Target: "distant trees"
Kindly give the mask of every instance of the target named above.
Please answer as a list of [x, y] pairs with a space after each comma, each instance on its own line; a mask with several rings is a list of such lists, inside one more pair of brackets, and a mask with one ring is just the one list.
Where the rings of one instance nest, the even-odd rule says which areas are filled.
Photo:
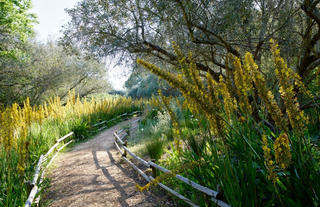
[[0, 103], [7, 104], [5, 105], [15, 102], [21, 103], [28, 95], [32, 104], [40, 103], [44, 100], [53, 96], [58, 96], [63, 98], [67, 95], [68, 91], [73, 89], [82, 96], [103, 91], [105, 92], [109, 87], [106, 78], [106, 70], [104, 65], [92, 58], [68, 53], [65, 52], [62, 47], [58, 46], [53, 42], [49, 42], [44, 44], [34, 41], [30, 41], [25, 44], [25, 56], [21, 59], [9, 61], [2, 65], [0, 72]]
[[128, 90], [128, 91], [127, 95], [131, 97], [138, 98], [142, 98], [142, 97], [146, 98], [150, 98], [152, 95], [156, 95], [158, 90], [160, 87], [158, 78], [154, 75], [147, 72], [141, 70], [141, 69], [137, 69], [130, 75], [129, 79], [125, 82], [125, 86]]
[[144, 72], [142, 68], [134, 70], [134, 71], [130, 76], [128, 80], [125, 82], [125, 86], [128, 90], [127, 95], [134, 98], [150, 98], [154, 95], [158, 95], [158, 90], [160, 89], [164, 95], [168, 95], [175, 96], [180, 95], [180, 94], [177, 89], [172, 88], [168, 83], [160, 79], [155, 75], [145, 71]]
[[320, 64], [320, 52], [319, 48], [320, 30], [319, 0], [224, 0], [220, 1], [202, 0], [97, 0], [87, 0], [79, 3], [75, 8], [67, 10], [72, 19], [65, 27], [64, 36], [61, 40], [66, 47], [75, 45], [97, 56], [102, 56], [121, 53], [125, 57], [130, 57], [135, 59], [137, 55], [145, 59], [164, 65], [168, 68], [178, 65], [178, 59], [172, 49], [172, 41], [175, 41], [182, 51], [192, 51], [198, 70], [209, 71], [216, 80], [220, 75], [225, 75], [226, 55], [228, 53], [240, 58], [244, 51], [252, 52], [255, 62], [260, 63], [262, 58], [269, 58], [269, 41], [271, 37], [278, 41], [283, 55], [304, 80], [308, 80], [312, 74], [312, 70]]

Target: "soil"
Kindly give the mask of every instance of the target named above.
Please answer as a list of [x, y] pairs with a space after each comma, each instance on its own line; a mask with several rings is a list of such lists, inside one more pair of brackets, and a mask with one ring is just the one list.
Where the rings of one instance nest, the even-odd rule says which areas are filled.
[[49, 203], [49, 207], [63, 207], [67, 206], [78, 207], [84, 206], [88, 207], [95, 206], [127, 207], [136, 206], [142, 207], [153, 206], [175, 206], [169, 196], [162, 191], [157, 189], [145, 192], [140, 192], [135, 188], [136, 183], [143, 185], [147, 184], [131, 167], [121, 160], [121, 156], [116, 149], [113, 143], [114, 140], [113, 133], [125, 126], [130, 125], [130, 134], [134, 134], [134, 129], [136, 128], [138, 116], [130, 120], [125, 121], [102, 132], [95, 137], [86, 142], [77, 145], [67, 152], [59, 155], [55, 162], [55, 166], [48, 175], [51, 184], [46, 193], [45, 203]]

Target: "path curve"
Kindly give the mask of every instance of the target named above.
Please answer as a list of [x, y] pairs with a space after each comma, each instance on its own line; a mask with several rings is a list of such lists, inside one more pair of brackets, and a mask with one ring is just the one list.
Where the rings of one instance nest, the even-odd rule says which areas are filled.
[[51, 186], [49, 187], [46, 200], [50, 201], [49, 207], [63, 207], [67, 206], [74, 207], [108, 206], [115, 207], [119, 206], [124, 207], [139, 206], [143, 207], [150, 206], [171, 206], [169, 201], [164, 198], [159, 197], [149, 192], [138, 192], [135, 186], [137, 179], [137, 175], [132, 172], [124, 163], [120, 164], [120, 155], [116, 150], [113, 144], [113, 132], [139, 118], [133, 118], [133, 119], [123, 122], [104, 131], [99, 134], [94, 138], [84, 143], [76, 145], [71, 151], [61, 154], [55, 162], [55, 167], [48, 176], [51, 180]]

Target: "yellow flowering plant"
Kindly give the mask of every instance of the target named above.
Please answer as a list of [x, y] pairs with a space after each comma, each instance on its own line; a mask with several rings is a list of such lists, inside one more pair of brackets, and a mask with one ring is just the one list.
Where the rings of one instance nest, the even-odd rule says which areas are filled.
[[[292, 192], [299, 192], [309, 204], [314, 202], [319, 204], [320, 190], [320, 182], [316, 179], [320, 161], [316, 157], [311, 142], [309, 131], [310, 124], [308, 115], [301, 106], [301, 98], [305, 97], [314, 101], [314, 95], [302, 81], [298, 74], [288, 66], [284, 59], [280, 55], [280, 51], [276, 42], [271, 40], [271, 54], [273, 58], [275, 75], [270, 73], [256, 63], [252, 54], [248, 52], [242, 57], [235, 57], [229, 54], [225, 57], [225, 69], [221, 69], [221, 75], [213, 77], [210, 71], [200, 71], [197, 67], [191, 53], [184, 55], [177, 45], [172, 44], [177, 58], [177, 64], [175, 69], [168, 71], [138, 58], [137, 63], [166, 81], [173, 87], [179, 89], [185, 99], [181, 108], [199, 117], [203, 115], [206, 119], [206, 124], [198, 124], [199, 128], [204, 127], [208, 133], [201, 133], [202, 138], [193, 140], [206, 140], [205, 144], [196, 146], [200, 149], [194, 150], [201, 153], [195, 153], [186, 146], [181, 154], [186, 159], [194, 159], [196, 154], [209, 163], [220, 163], [214, 174], [206, 169], [201, 169], [201, 173], [195, 169], [191, 170], [194, 176], [200, 180], [206, 176], [211, 177], [214, 183], [223, 185], [225, 196], [230, 204], [237, 206], [240, 202], [245, 206], [258, 206], [265, 202], [262, 197], [257, 196], [266, 193], [265, 197], [272, 197], [272, 204], [286, 206], [295, 201], [296, 197], [292, 196]], [[300, 191], [305, 187], [304, 183], [309, 183], [308, 193]], [[314, 114], [319, 114], [318, 110], [313, 110]], [[179, 119], [175, 126], [179, 127]], [[262, 186], [268, 186], [265, 191]], [[314, 118], [313, 123], [318, 123]], [[273, 198], [274, 193], [278, 196]]]

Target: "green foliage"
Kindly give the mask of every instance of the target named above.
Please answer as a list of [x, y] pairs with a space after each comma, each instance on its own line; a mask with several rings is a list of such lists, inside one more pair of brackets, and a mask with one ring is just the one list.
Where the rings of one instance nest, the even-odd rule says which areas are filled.
[[87, 122], [86, 120], [81, 119], [77, 119], [76, 121], [75, 119], [74, 125], [72, 129], [73, 133], [74, 131], [75, 140], [80, 141], [78, 140], [82, 140], [88, 137], [89, 135], [89, 131], [90, 127]]
[[150, 142], [146, 144], [146, 149], [148, 154], [151, 159], [155, 159], [157, 162], [160, 159], [164, 151], [163, 147], [164, 145], [164, 141], [160, 138], [153, 138]]
[[157, 120], [157, 116], [159, 112], [159, 111], [155, 109], [152, 109], [148, 111], [146, 115], [146, 119], [144, 120], [149, 120], [147, 119], [153, 120]]
[[25, 44], [24, 50], [27, 53], [23, 59], [2, 62], [2, 66], [0, 70], [0, 88], [1, 92], [0, 97], [0, 103], [6, 105], [10, 105], [15, 102], [21, 104], [28, 96], [32, 105], [41, 103], [49, 98], [53, 96], [58, 96], [64, 100], [68, 94], [68, 91], [74, 89], [82, 97], [92, 94], [106, 92], [110, 87], [105, 77], [106, 73], [105, 65], [94, 59], [87, 56], [72, 54], [65, 52], [62, 47], [53, 42], [41, 43], [34, 41], [30, 41]]
[[[244, 121], [235, 117], [223, 140], [216, 138], [212, 138], [206, 118], [202, 113], [196, 114], [192, 114], [188, 109], [177, 109], [179, 105], [184, 105], [177, 102], [172, 102], [172, 107], [179, 119], [179, 123], [184, 150], [180, 153], [174, 146], [165, 151], [164, 159], [160, 159], [161, 164], [170, 170], [183, 169], [189, 161], [194, 161], [199, 164], [191, 168], [186, 168], [181, 174], [196, 182], [219, 192], [218, 197], [233, 206], [307, 206], [317, 206], [320, 201], [318, 200], [320, 183], [317, 178], [319, 171], [320, 157], [319, 142], [317, 137], [312, 143], [308, 143], [301, 148], [300, 139], [294, 133], [290, 133], [292, 160], [289, 168], [285, 171], [278, 168], [275, 169], [277, 179], [275, 183], [271, 182], [268, 177], [268, 170], [266, 166], [260, 132], [262, 130], [267, 134], [269, 143], [273, 144], [277, 137], [267, 126], [260, 124], [260, 128], [257, 128], [256, 121], [250, 117]], [[205, 196], [187, 185], [172, 178], [160, 181], [188, 197], [201, 206], [215, 206]], [[159, 138], [152, 129], [161, 122], [161, 112], [156, 116], [154, 110], [150, 110], [145, 119], [141, 123], [141, 127], [146, 128], [144, 136], [140, 142], [149, 142], [153, 140], [157, 142]], [[166, 135], [171, 128], [171, 125], [163, 125], [161, 133]], [[308, 124], [308, 132], [314, 128], [314, 122]], [[167, 146], [172, 146], [172, 141], [167, 140]], [[318, 114], [318, 110], [312, 109], [313, 113]], [[273, 154], [276, 150], [275, 148], [271, 148]], [[146, 145], [145, 149], [152, 148]], [[311, 149], [311, 154], [306, 151]], [[307, 133], [305, 137], [310, 137]], [[179, 205], [183, 205], [179, 200]]]
[[135, 98], [151, 98], [152, 95], [156, 94], [158, 89], [159, 89], [158, 79], [157, 77], [153, 75], [149, 75], [149, 76], [145, 78], [141, 78], [138, 83], [130, 88], [129, 93], [128, 91], [128, 96]]
[[0, 42], [0, 59], [7, 57], [17, 57], [21, 52], [19, 49], [19, 44], [27, 39], [33, 32], [32, 25], [35, 21], [34, 15], [28, 13], [28, 11], [31, 7], [31, 0], [0, 0], [0, 31], [1, 35]]
[[169, 126], [170, 126], [170, 119], [168, 114], [155, 109], [147, 110], [144, 118], [140, 121], [138, 135], [133, 138], [128, 140], [129, 146], [133, 148], [132, 150], [143, 156], [147, 156], [149, 158], [159, 160], [163, 154], [165, 149], [169, 146], [172, 139], [172, 131]]

